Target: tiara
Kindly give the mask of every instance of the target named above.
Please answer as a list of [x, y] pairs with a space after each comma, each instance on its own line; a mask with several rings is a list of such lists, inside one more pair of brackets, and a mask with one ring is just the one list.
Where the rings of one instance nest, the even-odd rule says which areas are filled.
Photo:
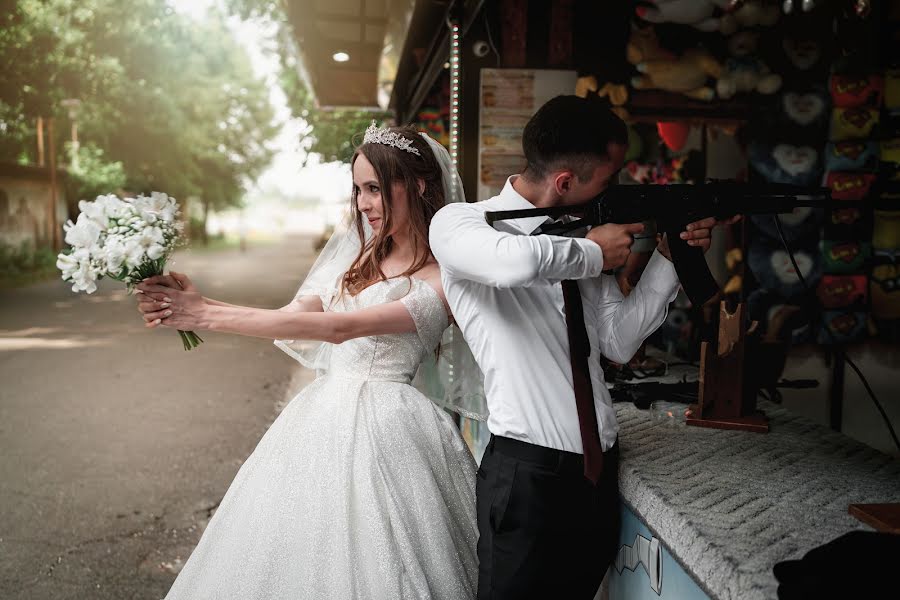
[[386, 128], [378, 128], [374, 120], [366, 130], [363, 141], [363, 143], [375, 143], [390, 146], [421, 156], [419, 150], [413, 146], [412, 140], [406, 138], [395, 132], [391, 132]]

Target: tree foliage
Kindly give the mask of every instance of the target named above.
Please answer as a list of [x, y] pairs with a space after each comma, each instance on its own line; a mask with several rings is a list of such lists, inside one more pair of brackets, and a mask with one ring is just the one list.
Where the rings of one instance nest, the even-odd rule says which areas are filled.
[[[224, 16], [212, 11], [207, 19], [199, 22], [176, 12], [166, 0], [21, 0], [17, 2], [3, 0], [0, 21], [0, 58], [3, 62], [4, 85], [0, 87], [0, 160], [18, 161], [35, 158], [34, 120], [39, 116], [56, 118], [57, 148], [64, 149], [70, 120], [62, 101], [70, 97], [81, 100], [77, 116], [79, 136], [85, 148], [75, 180], [83, 184], [75, 193], [87, 198], [100, 187], [117, 182], [124, 175], [124, 186], [137, 193], [157, 189], [179, 198], [195, 195], [214, 206], [238, 204], [245, 180], [255, 177], [271, 160], [271, 149], [266, 145], [276, 132], [266, 87], [253, 75], [247, 56], [229, 33]], [[68, 164], [68, 156], [61, 152], [58, 164]]]

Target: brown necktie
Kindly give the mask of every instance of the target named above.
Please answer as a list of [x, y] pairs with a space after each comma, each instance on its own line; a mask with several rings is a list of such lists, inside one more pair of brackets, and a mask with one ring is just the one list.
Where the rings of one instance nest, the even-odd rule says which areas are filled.
[[584, 476], [596, 485], [603, 468], [603, 455], [596, 415], [588, 362], [590, 351], [590, 345], [584, 321], [582, 301], [577, 281], [565, 279], [562, 283], [563, 292], [575, 397], [584, 454]]

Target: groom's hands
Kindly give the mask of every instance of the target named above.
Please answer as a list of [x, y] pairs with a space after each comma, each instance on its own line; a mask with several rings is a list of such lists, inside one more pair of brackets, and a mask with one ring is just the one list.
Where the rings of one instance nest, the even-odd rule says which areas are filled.
[[[716, 226], [731, 225], [741, 220], [741, 215], [736, 215], [730, 218], [720, 221], [713, 217], [705, 218], [687, 225], [685, 230], [680, 235], [681, 239], [686, 240], [687, 245], [701, 247], [704, 253], [710, 248], [712, 229]], [[658, 249], [663, 256], [672, 261], [668, 240], [666, 235], [662, 235], [658, 245]]]
[[605, 224], [593, 228], [586, 234], [586, 239], [593, 241], [600, 247], [603, 253], [603, 270], [609, 270], [614, 269], [624, 264], [631, 252], [631, 247], [634, 242], [634, 236], [644, 231], [644, 225], [640, 222], [630, 224]]

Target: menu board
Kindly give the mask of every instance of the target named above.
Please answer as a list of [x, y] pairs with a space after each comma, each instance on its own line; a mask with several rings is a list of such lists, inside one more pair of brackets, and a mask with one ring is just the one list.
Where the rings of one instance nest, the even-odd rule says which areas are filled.
[[566, 70], [494, 69], [481, 69], [478, 165], [479, 176], [477, 201], [497, 195], [510, 175], [520, 173], [526, 164], [520, 140], [525, 124], [541, 105], [555, 96], [574, 93], [577, 72]]

